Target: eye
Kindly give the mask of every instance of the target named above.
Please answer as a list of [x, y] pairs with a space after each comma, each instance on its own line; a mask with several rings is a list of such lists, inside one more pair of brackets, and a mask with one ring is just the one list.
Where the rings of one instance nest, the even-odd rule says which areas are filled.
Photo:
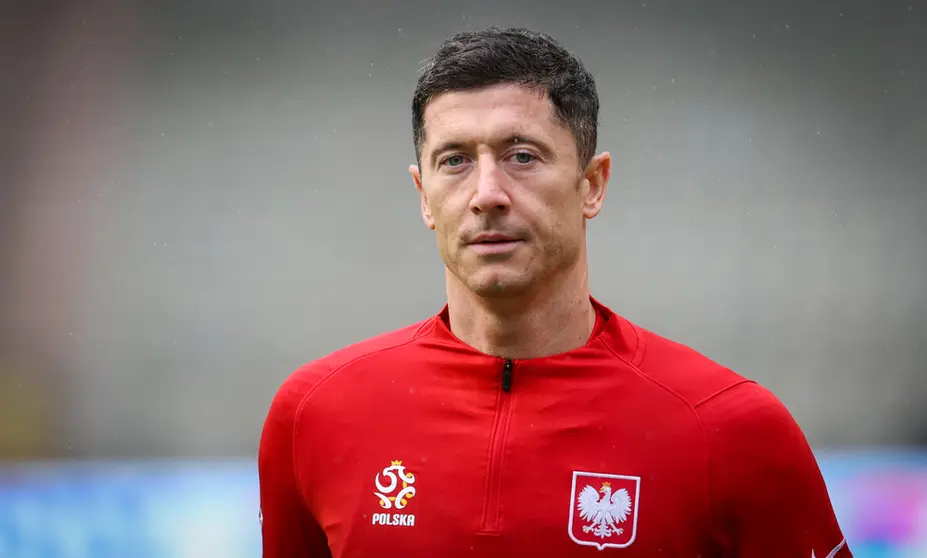
[[526, 152], [518, 152], [513, 155], [514, 161], [519, 164], [527, 164], [532, 162], [536, 159], [533, 154]]
[[456, 167], [461, 165], [465, 162], [465, 158], [461, 155], [452, 155], [445, 158], [442, 163], [448, 166], [452, 167]]

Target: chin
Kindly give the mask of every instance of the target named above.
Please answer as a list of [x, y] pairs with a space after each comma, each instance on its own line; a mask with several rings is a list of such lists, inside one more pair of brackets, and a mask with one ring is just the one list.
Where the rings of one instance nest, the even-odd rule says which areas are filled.
[[493, 274], [493, 276], [477, 277], [472, 277], [467, 283], [468, 288], [476, 295], [486, 298], [508, 298], [520, 296], [529, 291], [533, 282], [529, 277], [522, 275], [503, 276], [499, 274]]

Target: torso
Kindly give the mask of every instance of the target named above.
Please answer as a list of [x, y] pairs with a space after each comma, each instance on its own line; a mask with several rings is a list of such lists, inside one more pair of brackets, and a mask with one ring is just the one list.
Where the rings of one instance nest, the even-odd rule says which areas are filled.
[[[297, 423], [297, 472], [307, 505], [326, 533], [333, 555], [339, 558], [379, 556], [487, 556], [702, 556], [710, 554], [707, 454], [703, 434], [691, 405], [681, 395], [640, 373], [630, 356], [625, 360], [599, 342], [564, 356], [514, 363], [511, 391], [502, 391], [502, 360], [475, 354], [451, 354], [444, 342], [405, 343], [360, 358], [329, 377], [310, 397]], [[404, 503], [383, 505], [381, 496], [394, 498], [403, 488], [402, 473], [415, 494]], [[606, 493], [603, 484], [610, 483], [611, 514], [593, 515]]]

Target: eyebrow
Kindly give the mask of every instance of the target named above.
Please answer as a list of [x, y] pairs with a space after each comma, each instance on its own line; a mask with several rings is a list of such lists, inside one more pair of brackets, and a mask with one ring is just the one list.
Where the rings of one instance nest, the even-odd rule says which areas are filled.
[[[529, 144], [538, 148], [544, 154], [548, 156], [551, 150], [547, 143], [535, 138], [529, 134], [521, 133], [517, 133], [509, 136], [503, 140], [494, 143], [498, 146], [502, 146], [516, 144]], [[431, 153], [430, 160], [431, 166], [436, 166], [439, 156], [445, 152], [465, 149], [469, 143], [456, 140], [449, 140], [439, 144]]]

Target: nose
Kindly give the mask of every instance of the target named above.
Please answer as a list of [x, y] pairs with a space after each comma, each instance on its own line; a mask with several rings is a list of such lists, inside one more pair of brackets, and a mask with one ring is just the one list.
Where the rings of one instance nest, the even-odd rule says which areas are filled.
[[484, 157], [478, 164], [478, 170], [475, 177], [476, 183], [474, 192], [470, 202], [470, 209], [475, 213], [506, 212], [510, 208], [511, 202], [506, 189], [507, 177], [501, 168], [489, 157]]

